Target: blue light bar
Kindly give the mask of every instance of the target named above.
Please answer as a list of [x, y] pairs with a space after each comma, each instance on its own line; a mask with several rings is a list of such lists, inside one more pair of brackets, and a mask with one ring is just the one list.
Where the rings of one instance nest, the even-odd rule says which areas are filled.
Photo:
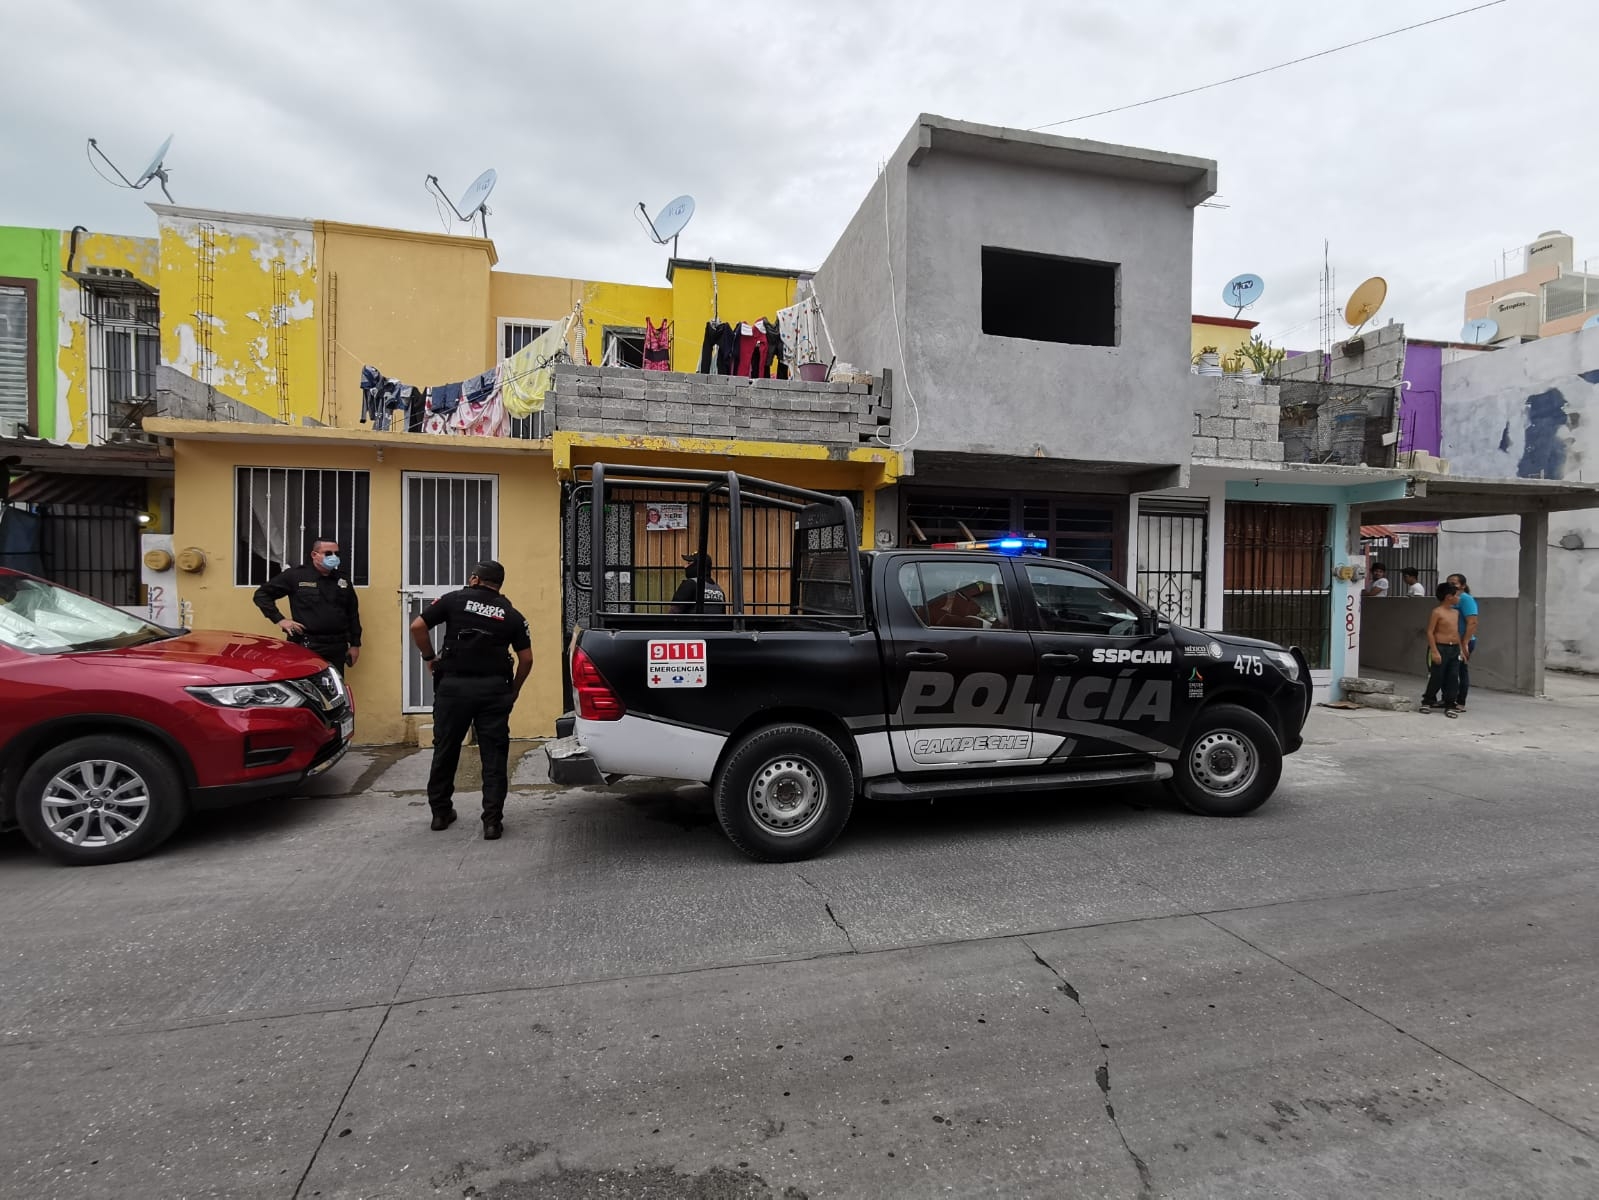
[[1012, 535], [998, 539], [935, 543], [931, 548], [937, 550], [963, 550], [986, 551], [1010, 555], [1035, 554], [1045, 554], [1048, 549], [1048, 543], [1046, 539], [1027, 536]]

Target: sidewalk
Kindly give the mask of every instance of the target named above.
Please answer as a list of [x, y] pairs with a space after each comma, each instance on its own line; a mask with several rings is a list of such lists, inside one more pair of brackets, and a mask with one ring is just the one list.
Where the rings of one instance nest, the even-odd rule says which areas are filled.
[[[1569, 751], [1599, 748], [1599, 677], [1547, 672], [1545, 697], [1534, 697], [1474, 687], [1468, 698], [1468, 711], [1456, 720], [1447, 720], [1439, 709], [1427, 716], [1370, 709], [1344, 710], [1319, 707], [1313, 711], [1308, 741], [1324, 743], [1369, 737], [1398, 740], [1446, 738], [1489, 746], [1498, 751], [1561, 749]], [[1393, 682], [1396, 694], [1419, 704], [1426, 683], [1423, 676], [1366, 670], [1362, 677]]]

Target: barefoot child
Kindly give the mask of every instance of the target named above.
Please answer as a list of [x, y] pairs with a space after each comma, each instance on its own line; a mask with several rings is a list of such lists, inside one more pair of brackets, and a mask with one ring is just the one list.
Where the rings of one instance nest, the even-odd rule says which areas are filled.
[[1458, 590], [1453, 583], [1440, 583], [1436, 590], [1438, 606], [1431, 611], [1427, 630], [1429, 674], [1420, 710], [1424, 714], [1430, 713], [1441, 697], [1446, 717], [1456, 718], [1460, 668], [1463, 650], [1460, 640], [1458, 615], [1456, 609]]

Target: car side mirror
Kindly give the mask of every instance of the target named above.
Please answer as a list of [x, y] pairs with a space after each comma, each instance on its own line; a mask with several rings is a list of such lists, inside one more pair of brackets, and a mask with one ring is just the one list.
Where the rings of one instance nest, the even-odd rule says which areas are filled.
[[1141, 636], [1148, 638], [1158, 637], [1170, 632], [1171, 624], [1153, 610], [1145, 610], [1140, 617], [1139, 627]]

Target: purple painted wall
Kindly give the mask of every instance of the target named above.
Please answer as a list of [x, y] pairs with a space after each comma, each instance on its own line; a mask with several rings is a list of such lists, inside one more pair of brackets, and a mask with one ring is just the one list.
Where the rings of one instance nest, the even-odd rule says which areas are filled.
[[1425, 451], [1435, 456], [1441, 455], [1441, 402], [1443, 350], [1441, 346], [1412, 342], [1406, 345], [1404, 379], [1407, 384], [1401, 399], [1399, 449], [1401, 453], [1414, 450]]

